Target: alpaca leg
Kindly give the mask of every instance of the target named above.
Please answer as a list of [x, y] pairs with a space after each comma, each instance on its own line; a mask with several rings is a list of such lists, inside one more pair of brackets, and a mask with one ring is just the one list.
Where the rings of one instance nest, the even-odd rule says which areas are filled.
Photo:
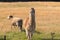
[[28, 40], [31, 40], [31, 36], [29, 35], [31, 35], [29, 31], [28, 34]]
[[30, 31], [26, 30], [26, 34], [27, 40], [31, 40], [31, 36], [32, 38], [31, 34], [32, 35]]
[[22, 31], [22, 26], [19, 27], [20, 31]]
[[26, 37], [28, 37], [28, 30], [26, 30]]
[[27, 40], [29, 40], [29, 34], [28, 30], [26, 30], [26, 34]]
[[18, 31], [21, 32], [22, 32], [22, 27], [20, 26], [18, 26]]
[[32, 40], [32, 34], [33, 36], [32, 32], [29, 31], [28, 36], [28, 40]]
[[22, 30], [22, 20], [19, 20], [17, 24], [20, 30], [21, 32]]

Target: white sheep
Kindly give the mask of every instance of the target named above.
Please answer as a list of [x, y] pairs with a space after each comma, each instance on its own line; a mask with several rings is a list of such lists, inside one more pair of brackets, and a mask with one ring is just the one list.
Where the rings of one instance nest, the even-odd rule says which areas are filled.
[[20, 28], [20, 31], [22, 31], [22, 27], [23, 21], [22, 19], [17, 17], [12, 17], [14, 16], [10, 15], [9, 14], [8, 19], [11, 20], [11, 29], [13, 25], [15, 28], [15, 26]]

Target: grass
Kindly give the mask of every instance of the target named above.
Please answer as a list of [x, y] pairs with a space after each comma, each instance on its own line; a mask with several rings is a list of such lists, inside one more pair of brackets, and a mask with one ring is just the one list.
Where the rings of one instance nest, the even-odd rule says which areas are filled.
[[[9, 33], [7, 36], [9, 37], [6, 39], [15, 40], [25, 40], [26, 39], [25, 34], [24, 32], [20, 33], [14, 33], [16, 32], [12, 33]], [[24, 36], [23, 37], [23, 35], [24, 35]]]
[[[26, 32], [7, 32], [5, 35], [6, 35], [6, 39], [9, 40], [27, 40], [25, 33]], [[51, 37], [51, 33], [45, 33], [35, 32], [32, 38], [32, 40], [51, 40], [52, 36]], [[59, 33], [55, 33], [54, 36], [54, 40], [60, 40], [60, 35], [59, 37], [60, 34]], [[4, 36], [4, 35], [5, 34], [0, 35], [0, 39], [3, 40]]]
[[[25, 33], [26, 32], [7, 32], [6, 34], [7, 40], [27, 40]], [[37, 38], [41, 38], [38, 36], [40, 34], [35, 33], [33, 37], [33, 40], [38, 40], [36, 39], [41, 40]], [[0, 38], [3, 38], [2, 35]], [[37, 37], [36, 38], [36, 36], [37, 36]]]

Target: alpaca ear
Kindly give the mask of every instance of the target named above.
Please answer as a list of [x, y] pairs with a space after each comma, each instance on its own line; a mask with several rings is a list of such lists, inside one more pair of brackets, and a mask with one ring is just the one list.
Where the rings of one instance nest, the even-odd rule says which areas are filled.
[[10, 15], [6, 18], [9, 19], [11, 18], [9, 17]]
[[9, 16], [6, 18], [9, 19]]
[[10, 19], [14, 17], [12, 15], [7, 15], [9, 16], [6, 18]]

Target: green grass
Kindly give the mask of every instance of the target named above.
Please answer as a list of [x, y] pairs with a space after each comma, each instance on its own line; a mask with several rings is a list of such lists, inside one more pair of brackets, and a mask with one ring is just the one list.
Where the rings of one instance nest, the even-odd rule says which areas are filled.
[[[6, 39], [9, 40], [27, 40], [25, 33], [26, 32], [7, 32], [6, 35]], [[45, 33], [35, 32], [32, 38], [32, 40], [51, 40], [51, 33]], [[54, 36], [54, 40], [60, 40], [60, 34], [59, 33], [55, 33]], [[0, 35], [0, 40], [3, 40], [4, 36], [4, 34]]]
[[[25, 33], [26, 32], [7, 32], [6, 35], [7, 40], [27, 40]], [[40, 34], [36, 33], [35, 32], [33, 38], [32, 36], [33, 40], [40, 40]], [[1, 37], [3, 40], [3, 36], [4, 35], [0, 36], [0, 39]]]

